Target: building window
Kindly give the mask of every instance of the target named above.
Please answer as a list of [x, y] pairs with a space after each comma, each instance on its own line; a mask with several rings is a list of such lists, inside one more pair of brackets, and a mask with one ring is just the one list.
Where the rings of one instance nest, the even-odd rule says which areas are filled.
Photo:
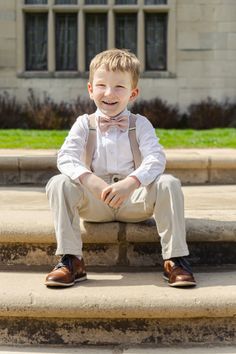
[[146, 70], [166, 70], [166, 38], [167, 18], [166, 14], [153, 14], [149, 13], [145, 15], [145, 46], [146, 50], [145, 54]]
[[128, 5], [137, 4], [137, 0], [115, 0], [115, 4], [118, 5]]
[[88, 5], [103, 5], [107, 4], [107, 0], [85, 0], [85, 4]]
[[123, 14], [118, 13], [117, 15], [116, 13], [115, 34], [115, 46], [118, 48], [129, 48], [133, 53], [137, 54], [137, 14], [135, 13], [128, 14], [122, 13]]
[[167, 4], [167, 0], [145, 0], [145, 5], [165, 5]]
[[36, 5], [47, 4], [47, 0], [25, 0], [25, 4], [32, 4]]
[[56, 70], [61, 71], [65, 71], [70, 70], [77, 71], [77, 18], [76, 14], [56, 14], [56, 42], [55, 40], [56, 46]]
[[93, 14], [86, 14], [86, 27], [85, 25], [86, 31], [85, 30], [86, 42], [85, 48], [86, 58], [86, 70], [88, 70], [91, 59], [98, 53], [106, 49], [107, 47], [107, 15], [103, 13], [99, 13], [97, 14], [91, 13]]
[[57, 5], [72, 5], [77, 4], [77, 0], [56, 0], [55, 3]]
[[25, 19], [25, 48], [26, 66], [26, 70], [38, 71], [47, 70], [47, 44], [48, 46], [47, 37], [47, 14], [43, 13], [37, 13], [35, 14], [26, 14]]
[[17, 35], [21, 45], [18, 46], [18, 68], [19, 72], [32, 71], [42, 71], [49, 72], [51, 76], [56, 72], [75, 72], [82, 74], [88, 72], [90, 60], [99, 52], [109, 48], [126, 48], [135, 53], [141, 61], [143, 73], [154, 72], [175, 72], [175, 12], [176, 0], [42, 0], [19, 0], [17, 19], [19, 31]]

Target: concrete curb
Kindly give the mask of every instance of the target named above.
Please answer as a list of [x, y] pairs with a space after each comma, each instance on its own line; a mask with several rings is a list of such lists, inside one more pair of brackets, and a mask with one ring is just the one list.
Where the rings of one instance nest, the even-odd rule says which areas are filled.
[[[2, 211], [0, 218], [1, 227], [0, 234], [0, 243], [26, 243], [50, 244], [55, 243], [55, 235], [51, 213], [50, 211], [42, 211], [38, 212], [34, 211], [16, 211], [6, 212]], [[159, 239], [156, 228], [155, 222], [152, 218], [147, 221], [136, 223], [122, 223], [118, 222], [102, 223], [90, 223], [81, 221], [81, 231], [84, 244], [105, 244], [103, 243], [114, 244], [119, 243], [121, 240], [119, 235], [122, 234], [122, 241], [132, 243], [159, 243]], [[186, 222], [187, 238], [188, 242], [236, 242], [236, 222], [211, 220], [194, 218], [186, 218]]]
[[43, 285], [45, 274], [37, 273], [9, 273], [6, 278], [6, 273], [0, 273], [1, 288], [0, 293], [0, 316], [16, 317], [69, 318], [111, 318], [119, 319], [130, 318], [134, 319], [143, 318], [149, 319], [160, 318], [164, 319], [173, 318], [234, 318], [236, 314], [236, 271], [216, 273], [195, 274], [200, 286], [192, 289], [172, 289], [165, 284], [160, 273], [118, 273], [88, 274], [88, 281], [69, 289], [48, 289]]
[[[12, 187], [0, 187], [0, 222], [1, 226], [0, 233], [0, 260], [2, 265], [33, 265], [37, 266], [44, 265], [51, 265], [57, 262], [55, 255], [55, 239], [52, 214], [49, 209], [48, 202], [43, 188], [23, 187]], [[235, 246], [236, 240], [236, 186], [186, 186], [182, 188], [185, 196], [187, 240], [188, 241], [193, 264], [215, 265], [230, 264], [236, 264], [236, 250]], [[81, 229], [84, 246], [84, 255], [87, 265], [91, 266], [114, 267], [153, 267], [160, 266], [162, 262], [160, 242], [154, 221], [150, 219], [141, 223], [123, 223], [119, 222], [103, 223], [89, 223], [81, 221]]]
[[[20, 186], [16, 187], [0, 187], [0, 221], [1, 225], [0, 234], [0, 242], [17, 243], [52, 243], [55, 239], [52, 214], [46, 197], [44, 188], [36, 187], [24, 187]], [[185, 198], [185, 212], [188, 241], [193, 242], [212, 242], [219, 241], [236, 242], [236, 185], [229, 186], [187, 186], [183, 187], [183, 191]], [[134, 242], [158, 242], [157, 232], [155, 223], [153, 219], [149, 219], [148, 221], [136, 223], [121, 223], [117, 222], [103, 223], [89, 223], [81, 220], [81, 231], [85, 243], [116, 243], [121, 241]]]
[[[166, 150], [167, 162], [166, 173], [170, 173], [176, 176], [185, 184], [195, 184], [214, 183], [218, 184], [222, 183], [227, 184], [235, 183], [236, 177], [236, 149], [181, 149], [171, 150]], [[50, 177], [58, 173], [56, 166], [56, 150], [0, 150], [0, 169], [1, 173], [0, 180], [0, 184], [17, 184], [32, 183], [45, 184]]]

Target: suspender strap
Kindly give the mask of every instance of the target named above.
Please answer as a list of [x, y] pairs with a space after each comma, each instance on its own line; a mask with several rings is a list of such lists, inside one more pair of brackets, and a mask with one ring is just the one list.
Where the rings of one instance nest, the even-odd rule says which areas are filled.
[[136, 121], [137, 119], [135, 115], [131, 113], [130, 116], [130, 122], [129, 129], [129, 133], [128, 133], [130, 142], [131, 150], [133, 155], [135, 167], [136, 170], [140, 165], [142, 160], [141, 158], [141, 154], [137, 140], [136, 135]]
[[[91, 170], [91, 167], [92, 161], [96, 146], [96, 121], [95, 114], [93, 114], [88, 116], [89, 133], [86, 147], [85, 156], [85, 163], [87, 168]], [[129, 137], [131, 150], [133, 155], [135, 167], [136, 170], [140, 165], [142, 160], [141, 158], [141, 154], [137, 140], [136, 135], [136, 122], [137, 118], [134, 114], [130, 114], [130, 122], [128, 135]]]
[[96, 123], [95, 114], [92, 114], [88, 116], [88, 120], [89, 130], [88, 138], [86, 146], [85, 157], [85, 163], [87, 168], [90, 169], [91, 169], [91, 165], [92, 161], [96, 146]]

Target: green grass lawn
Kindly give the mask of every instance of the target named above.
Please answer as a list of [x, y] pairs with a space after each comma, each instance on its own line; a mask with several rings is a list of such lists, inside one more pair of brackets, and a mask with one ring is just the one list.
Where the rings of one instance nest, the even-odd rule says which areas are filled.
[[[178, 130], [172, 129], [168, 130], [160, 129], [155, 129], [160, 139], [160, 143], [166, 148], [236, 148], [236, 129], [232, 128], [224, 128], [224, 129], [198, 130]], [[49, 130], [51, 131], [39, 130], [23, 130], [19, 129], [15, 130], [4, 130], [0, 130], [0, 149], [13, 148], [36, 149], [58, 149], [62, 144], [68, 132], [69, 131], [57, 131]]]

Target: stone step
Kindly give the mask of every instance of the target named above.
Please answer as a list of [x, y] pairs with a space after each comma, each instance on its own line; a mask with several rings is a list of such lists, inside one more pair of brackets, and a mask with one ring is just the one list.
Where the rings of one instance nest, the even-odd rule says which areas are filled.
[[[235, 183], [236, 177], [236, 149], [166, 149], [167, 160], [166, 173], [170, 173], [179, 178], [185, 184], [231, 184]], [[2, 149], [0, 152], [0, 185], [35, 184], [45, 184], [50, 177], [58, 173], [56, 166], [56, 150], [16, 150]]]
[[[0, 187], [0, 264], [2, 268], [12, 265], [47, 266], [51, 266], [58, 261], [55, 256], [55, 239], [52, 215], [45, 195], [44, 188], [34, 187], [11, 186], [11, 187]], [[236, 264], [236, 185], [211, 186], [187, 186], [183, 187], [185, 198], [187, 237], [191, 254], [191, 261], [193, 265], [223, 265]], [[81, 222], [81, 227], [84, 244], [84, 255], [87, 266], [94, 267], [110, 267], [128, 269], [135, 267], [145, 268], [160, 266], [162, 261], [160, 244], [154, 221], [151, 219], [142, 223], [124, 223], [116, 222], [100, 224]]]
[[198, 284], [197, 288], [181, 289], [170, 288], [164, 281], [160, 272], [114, 273], [88, 273], [88, 281], [80, 283], [73, 287], [64, 289], [46, 288], [44, 284], [45, 274], [29, 272], [0, 272], [0, 345], [27, 345], [31, 346], [44, 345], [74, 346], [87, 345], [110, 345], [133, 346], [139, 345], [172, 346], [190, 346], [199, 344], [210, 345], [236, 345], [236, 271], [200, 272], [195, 274]]
[[110, 347], [112, 346], [98, 346], [94, 347], [83, 346], [79, 348], [68, 348], [68, 345], [64, 348], [55, 347], [49, 348], [48, 346], [28, 347], [14, 347], [6, 346], [0, 347], [0, 353], [5, 354], [236, 354], [236, 346], [220, 345], [221, 346], [209, 345], [200, 345], [202, 346], [180, 347], [166, 347], [162, 348], [151, 346], [140, 346], [125, 348], [124, 349], [120, 346]]

